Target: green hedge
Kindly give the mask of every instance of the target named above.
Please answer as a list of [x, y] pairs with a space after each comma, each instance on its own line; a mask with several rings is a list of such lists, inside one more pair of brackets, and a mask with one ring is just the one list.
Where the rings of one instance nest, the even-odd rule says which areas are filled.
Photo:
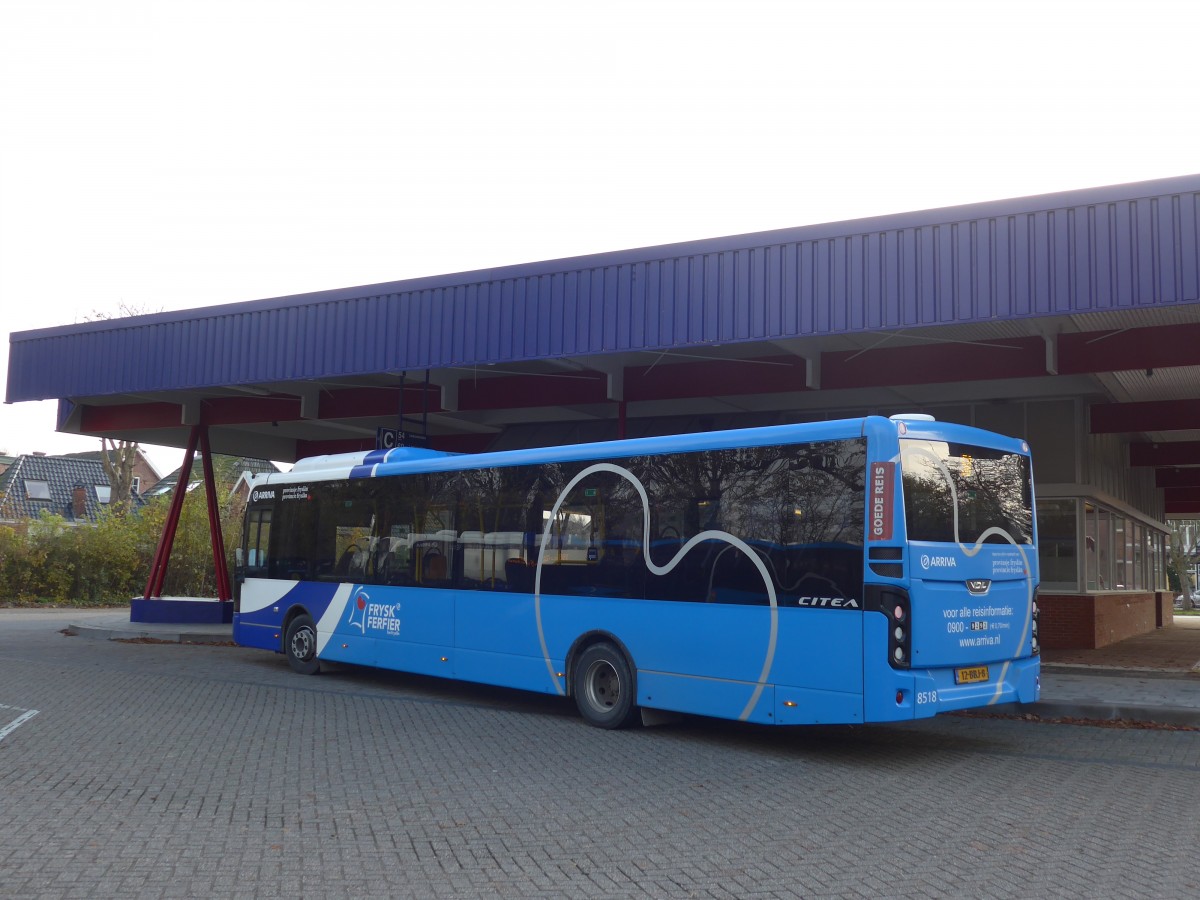
[[[62, 517], [47, 514], [16, 527], [0, 526], [0, 605], [127, 605], [131, 597], [143, 595], [172, 498], [166, 496], [156, 498], [141, 508], [124, 514], [106, 512], [94, 527], [69, 524]], [[196, 488], [186, 496], [162, 592], [166, 596], [216, 597], [216, 580], [204, 491]], [[234, 548], [241, 544], [243, 500], [231, 496], [220, 509], [226, 553], [225, 565], [232, 574]]]

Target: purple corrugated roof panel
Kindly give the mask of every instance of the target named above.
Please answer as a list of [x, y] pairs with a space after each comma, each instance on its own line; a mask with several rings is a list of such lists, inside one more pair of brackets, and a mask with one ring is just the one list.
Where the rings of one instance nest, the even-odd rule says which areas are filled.
[[309, 379], [595, 354], [1138, 308], [1197, 302], [1200, 277], [1198, 245], [1199, 175], [609, 253], [177, 312], [12, 334], [7, 400], [14, 401]]

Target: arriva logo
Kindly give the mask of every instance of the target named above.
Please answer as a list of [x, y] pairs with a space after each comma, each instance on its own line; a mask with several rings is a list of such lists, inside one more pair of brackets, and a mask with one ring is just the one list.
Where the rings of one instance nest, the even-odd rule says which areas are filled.
[[923, 569], [927, 570], [931, 568], [954, 568], [958, 565], [956, 558], [951, 556], [932, 556], [925, 554], [921, 556], [920, 562]]
[[252, 492], [250, 499], [252, 503], [262, 500], [275, 500], [275, 490], [256, 490]]

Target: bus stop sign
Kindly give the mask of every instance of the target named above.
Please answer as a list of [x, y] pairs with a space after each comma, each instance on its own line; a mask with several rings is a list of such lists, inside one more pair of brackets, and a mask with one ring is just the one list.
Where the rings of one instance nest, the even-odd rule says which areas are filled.
[[397, 429], [378, 427], [377, 432], [376, 450], [390, 450], [397, 447], [410, 446], [425, 446], [428, 438], [424, 435]]

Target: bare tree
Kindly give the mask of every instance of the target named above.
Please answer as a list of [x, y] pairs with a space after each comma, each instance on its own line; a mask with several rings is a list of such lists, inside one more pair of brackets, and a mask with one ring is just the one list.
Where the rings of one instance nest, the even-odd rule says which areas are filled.
[[1197, 599], [1194, 594], [1191, 574], [1193, 566], [1194, 552], [1197, 545], [1197, 521], [1171, 520], [1172, 531], [1168, 546], [1168, 552], [1170, 563], [1179, 577], [1182, 600], [1182, 609], [1189, 610], [1197, 608]]
[[111, 440], [101, 437], [101, 460], [110, 484], [110, 508], [118, 512], [125, 512], [131, 503], [134, 470], [140, 448], [136, 442]]

